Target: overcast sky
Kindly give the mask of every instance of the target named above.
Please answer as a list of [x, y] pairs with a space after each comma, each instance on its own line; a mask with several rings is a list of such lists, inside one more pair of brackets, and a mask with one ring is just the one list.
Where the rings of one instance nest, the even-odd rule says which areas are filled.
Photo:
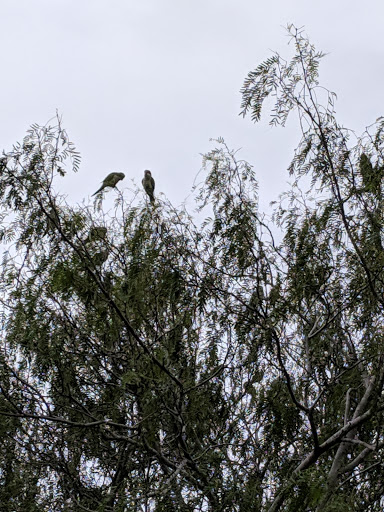
[[140, 183], [144, 169], [151, 169], [156, 182], [156, 190], [163, 193], [177, 206], [188, 195], [193, 181], [201, 166], [201, 154], [213, 148], [208, 139], [223, 136], [230, 147], [243, 149], [239, 154], [254, 166], [260, 183], [261, 208], [283, 191], [288, 177], [286, 170], [299, 136], [294, 119], [284, 128], [270, 128], [266, 114], [257, 125], [239, 116], [241, 98], [239, 91], [246, 75], [275, 50], [288, 58], [292, 53], [284, 27], [289, 23], [302, 26], [318, 49], [328, 53], [320, 69], [320, 82], [338, 94], [337, 111], [340, 123], [359, 132], [384, 113], [383, 98], [384, 68], [384, 2], [380, 0], [325, 0], [318, 2], [307, 0], [275, 0], [270, 2], [251, 0], [1, 0], [1, 43], [0, 148], [6, 150], [23, 137], [31, 123], [45, 124], [58, 111], [63, 117], [63, 125], [82, 156], [81, 171], [57, 184], [73, 204], [86, 201], [110, 171], [125, 172], [124, 186], [130, 187], [130, 178]]

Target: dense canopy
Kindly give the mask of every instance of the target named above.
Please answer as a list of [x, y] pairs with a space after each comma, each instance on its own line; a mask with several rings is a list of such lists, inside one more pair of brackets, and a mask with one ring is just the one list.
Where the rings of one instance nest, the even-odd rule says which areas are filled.
[[318, 67], [321, 56], [299, 30], [291, 29], [295, 56], [288, 62], [276, 53], [247, 75], [242, 92], [242, 113], [259, 122], [266, 98], [274, 102], [271, 124], [284, 125], [290, 112], [297, 114], [303, 133], [289, 169], [294, 183], [276, 203], [272, 220], [258, 210], [257, 172], [220, 138], [203, 160], [204, 181], [195, 194], [200, 214], [195, 217], [158, 196], [153, 206], [135, 198], [122, 186], [109, 193], [116, 198], [114, 212], [104, 213], [101, 197], [85, 206], [70, 206], [58, 191], [65, 172], [79, 170], [81, 160], [60, 122], [31, 128], [23, 141], [4, 153], [0, 163], [1, 238], [4, 250], [1, 281], [2, 309], [0, 384], [0, 501], [5, 511], [156, 511], [267, 512], [280, 511], [380, 511], [383, 507], [384, 270], [383, 228], [383, 118], [359, 137], [336, 122], [333, 94], [319, 86]]

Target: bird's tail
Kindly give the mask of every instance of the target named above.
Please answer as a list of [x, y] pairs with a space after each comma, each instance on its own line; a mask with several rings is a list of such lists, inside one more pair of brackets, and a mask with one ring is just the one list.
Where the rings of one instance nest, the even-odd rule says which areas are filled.
[[94, 194], [92, 194], [91, 198], [92, 197], [99, 193], [103, 188], [104, 187], [100, 187]]

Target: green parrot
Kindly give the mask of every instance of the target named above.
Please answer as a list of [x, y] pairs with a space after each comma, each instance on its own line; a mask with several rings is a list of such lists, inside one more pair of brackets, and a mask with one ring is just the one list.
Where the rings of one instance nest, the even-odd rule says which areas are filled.
[[151, 171], [149, 170], [145, 170], [144, 173], [144, 177], [142, 181], [142, 184], [146, 193], [147, 193], [150, 199], [150, 201], [153, 205], [155, 199], [154, 198], [155, 181], [151, 175]]
[[117, 172], [112, 172], [104, 179], [101, 186], [92, 196], [96, 195], [98, 193], [107, 187], [115, 187], [117, 183], [125, 177], [125, 174]]

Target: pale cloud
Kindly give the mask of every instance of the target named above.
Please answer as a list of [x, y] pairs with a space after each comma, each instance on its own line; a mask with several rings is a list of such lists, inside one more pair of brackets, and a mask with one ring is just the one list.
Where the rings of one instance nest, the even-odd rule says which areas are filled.
[[382, 21], [384, 17], [384, 6], [378, 1], [357, 2], [344, 0], [316, 2], [283, 0], [266, 3], [249, 0], [114, 0], [110, 1], [82, 0], [8, 0], [2, 3], [2, 28], [0, 36], [2, 63], [0, 142], [3, 149], [22, 137], [31, 122], [44, 123], [59, 110], [68, 133], [82, 154], [82, 165], [79, 175], [66, 177], [62, 186], [70, 201], [77, 202], [88, 197], [106, 174], [111, 171], [123, 172], [139, 184], [145, 168], [152, 170], [158, 192], [163, 192], [176, 203], [186, 196], [200, 167], [200, 153], [212, 148], [208, 138], [223, 136], [231, 147], [243, 147], [241, 155], [254, 165], [261, 184], [262, 205], [266, 204], [282, 190], [288, 177], [285, 170], [298, 139], [297, 127], [292, 119], [286, 130], [269, 128], [267, 115], [258, 126], [237, 116], [240, 110], [240, 90], [245, 75], [275, 50], [289, 56], [291, 51], [283, 27], [290, 22], [305, 28], [313, 43], [328, 54], [320, 70], [324, 84], [339, 94], [337, 110], [343, 123], [359, 130], [383, 113], [382, 100], [383, 66]]

